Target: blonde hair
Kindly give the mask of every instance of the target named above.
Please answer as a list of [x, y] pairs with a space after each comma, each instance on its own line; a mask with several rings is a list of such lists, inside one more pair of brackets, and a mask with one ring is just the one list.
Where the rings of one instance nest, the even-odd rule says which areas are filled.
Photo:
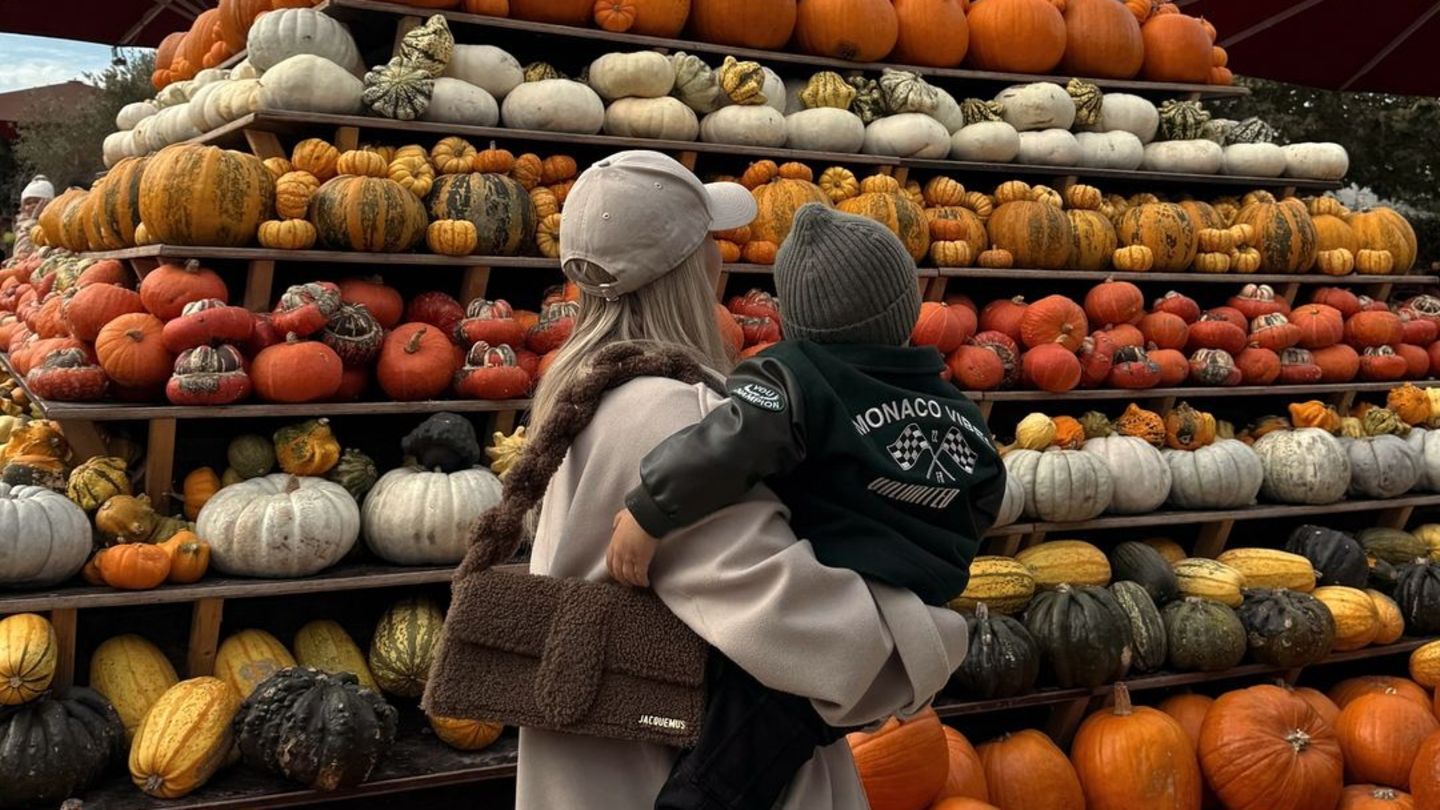
[[[547, 371], [533, 397], [530, 422], [532, 432], [541, 429], [559, 394], [589, 368], [591, 356], [600, 348], [623, 342], [662, 344], [689, 352], [699, 364], [725, 374], [733, 365], [720, 333], [715, 312], [716, 299], [710, 276], [707, 251], [712, 249], [709, 240], [671, 271], [642, 288], [611, 301], [582, 292], [575, 329]], [[614, 282], [614, 278], [597, 265], [577, 260], [566, 266], [567, 272], [587, 283]]]

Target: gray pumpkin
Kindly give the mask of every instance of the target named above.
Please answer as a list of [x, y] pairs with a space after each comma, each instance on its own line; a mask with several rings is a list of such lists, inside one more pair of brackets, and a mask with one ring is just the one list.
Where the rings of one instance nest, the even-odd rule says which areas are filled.
[[398, 56], [385, 65], [377, 66], [366, 74], [364, 81], [363, 101], [369, 109], [382, 117], [405, 121], [416, 120], [427, 111], [434, 88], [434, 80], [426, 70], [410, 64]]
[[1422, 467], [1418, 453], [1403, 439], [1394, 435], [1385, 434], [1361, 439], [1340, 439], [1350, 462], [1350, 494], [1373, 499], [1387, 499], [1400, 496], [1414, 488], [1421, 477]]

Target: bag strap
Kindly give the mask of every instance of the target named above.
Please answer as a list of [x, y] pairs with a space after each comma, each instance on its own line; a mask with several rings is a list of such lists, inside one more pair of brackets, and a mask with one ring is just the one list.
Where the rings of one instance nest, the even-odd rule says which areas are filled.
[[501, 503], [481, 516], [471, 533], [469, 550], [457, 573], [457, 578], [480, 572], [511, 560], [523, 542], [525, 517], [543, 497], [550, 480], [561, 465], [571, 445], [592, 421], [606, 392], [641, 377], [664, 377], [690, 384], [707, 382], [707, 374], [691, 356], [679, 350], [623, 342], [597, 352], [590, 369], [559, 395], [550, 415], [526, 445], [520, 457], [505, 477]]

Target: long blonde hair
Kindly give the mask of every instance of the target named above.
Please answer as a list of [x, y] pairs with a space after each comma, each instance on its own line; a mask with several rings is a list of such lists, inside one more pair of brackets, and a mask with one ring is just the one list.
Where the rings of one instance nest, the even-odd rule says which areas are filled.
[[[692, 354], [697, 363], [725, 374], [733, 365], [720, 334], [715, 314], [715, 295], [710, 276], [707, 251], [714, 250], [709, 240], [671, 271], [642, 288], [612, 301], [582, 293], [575, 329], [547, 371], [533, 398], [530, 422], [532, 431], [538, 431], [551, 411], [558, 394], [588, 369], [592, 355], [600, 348], [620, 342], [647, 342], [681, 349]], [[566, 269], [588, 283], [614, 282], [614, 278], [596, 264], [575, 260]]]

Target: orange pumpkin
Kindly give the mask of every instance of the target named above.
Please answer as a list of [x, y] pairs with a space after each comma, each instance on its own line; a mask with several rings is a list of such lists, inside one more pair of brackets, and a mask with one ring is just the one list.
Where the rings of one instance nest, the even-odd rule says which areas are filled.
[[128, 543], [108, 547], [96, 555], [96, 566], [103, 581], [113, 588], [129, 590], [147, 590], [157, 587], [165, 581], [170, 572], [171, 556], [159, 546], [148, 543]]
[[1143, 25], [1144, 59], [1141, 76], [1149, 81], [1180, 82], [1202, 84], [1209, 82], [1213, 60], [1212, 41], [1198, 19], [1182, 14], [1156, 14]]
[[888, 60], [906, 64], [939, 67], [955, 67], [962, 63], [968, 50], [969, 36], [964, 0], [892, 0], [898, 19], [898, 38]]
[[320, 401], [332, 397], [340, 389], [343, 373], [343, 365], [338, 355], [326, 345], [318, 341], [299, 340], [294, 334], [288, 336], [286, 341], [263, 349], [254, 359], [251, 370], [251, 377], [257, 397], [266, 401], [284, 403], [300, 403]]
[[210, 546], [201, 540], [192, 531], [182, 530], [159, 545], [170, 557], [171, 563], [168, 575], [168, 582], [179, 584], [187, 584], [198, 582], [208, 570], [210, 555]]
[[945, 785], [940, 794], [941, 799], [960, 798], [988, 801], [989, 795], [983, 766], [975, 749], [964, 735], [946, 725], [943, 730], [946, 740], [948, 755], [948, 775]]
[[791, 39], [797, 20], [797, 0], [692, 0], [689, 27], [690, 32], [697, 38], [706, 42], [750, 48], [773, 50], [783, 48]]
[[1215, 700], [1205, 695], [1191, 694], [1177, 694], [1168, 698], [1159, 705], [1159, 709], [1177, 722], [1191, 741], [1192, 746], [1198, 746], [1201, 726]]
[[62, 313], [70, 334], [78, 339], [94, 342], [104, 325], [122, 314], [145, 312], [140, 296], [134, 291], [116, 284], [88, 284], [63, 303]]
[[602, 0], [595, 4], [596, 22], [600, 23], [600, 13], [602, 6], [612, 7], [622, 5], [633, 9], [633, 18], [624, 29], [609, 28], [601, 22], [601, 27], [610, 30], [624, 30], [634, 34], [670, 38], [677, 36], [683, 29], [690, 14], [691, 0]]
[[1335, 732], [1305, 700], [1278, 686], [1261, 685], [1227, 693], [1214, 702], [1202, 726], [1198, 753], [1205, 778], [1224, 804], [1232, 810], [1309, 810], [1337, 805], [1343, 790], [1343, 757]]
[[1023, 808], [1027, 810], [1084, 810], [1086, 805], [1082, 787], [1073, 767], [1062, 751], [1043, 732], [1029, 729], [1007, 735], [977, 747], [977, 751], [983, 764], [991, 802], [1002, 808]]
[[1064, 210], [1052, 204], [1030, 200], [1018, 200], [1005, 203], [996, 207], [987, 223], [987, 230], [994, 247], [1012, 253], [1015, 267], [1046, 269], [1060, 269], [1066, 267], [1070, 259], [1074, 238], [1071, 221]]
[[1132, 706], [1128, 690], [1122, 682], [1114, 687], [1115, 706], [1093, 713], [1080, 727], [1073, 742], [1071, 758], [1084, 791], [1087, 810], [1131, 810], [1142, 807], [1151, 810], [1200, 810], [1202, 782], [1192, 743], [1184, 729], [1164, 712], [1153, 708]]
[[1072, 352], [1078, 351], [1089, 330], [1085, 311], [1073, 301], [1062, 295], [1050, 295], [1026, 307], [1020, 319], [1020, 334], [1023, 344], [1032, 348], [1049, 344], [1058, 344]]
[[1373, 693], [1358, 697], [1343, 709], [1334, 728], [1344, 754], [1347, 779], [1352, 782], [1376, 784], [1408, 790], [1411, 769], [1420, 747], [1426, 738], [1440, 730], [1440, 723], [1428, 705], [1423, 706], [1397, 693]]
[[434, 398], [446, 390], [457, 367], [456, 350], [451, 340], [434, 327], [423, 323], [412, 323], [402, 325], [387, 335], [381, 349], [377, 367], [377, 379], [381, 387], [390, 398], [400, 401], [414, 401]]
[[1332, 726], [1338, 718], [1341, 710], [1331, 699], [1317, 689], [1306, 687], [1294, 689], [1295, 694], [1305, 700], [1322, 718], [1328, 724]]
[[1337, 810], [1414, 810], [1416, 804], [1411, 796], [1403, 792], [1390, 788], [1367, 784], [1347, 786]]
[[1001, 810], [993, 805], [981, 800], [966, 797], [945, 798], [931, 806], [929, 810]]
[[248, 32], [255, 18], [261, 14], [272, 9], [270, 0], [222, 0], [219, 4], [219, 32], [221, 40], [234, 54], [246, 48]]
[[123, 387], [141, 389], [162, 385], [168, 380], [173, 369], [174, 358], [165, 347], [162, 336], [164, 324], [157, 318], [147, 313], [128, 313], [110, 320], [99, 332], [95, 342], [96, 354], [100, 364], [111, 380]]
[[1048, 73], [1059, 64], [1066, 51], [1067, 36], [1065, 19], [1051, 0], [985, 0], [974, 4], [969, 10], [970, 48], [967, 61], [970, 66], [982, 70], [1024, 73]]
[[933, 710], [928, 709], [903, 722], [893, 718], [874, 733], [853, 733], [847, 737], [859, 776], [870, 804], [876, 810], [898, 810], [927, 807], [945, 786], [949, 767], [947, 742], [938, 717]]
[[1144, 59], [1144, 44], [1139, 23], [1125, 6], [1112, 0], [1066, 0], [1064, 18], [1067, 34], [1067, 44], [1060, 66], [1062, 71], [1074, 76], [1123, 79], [1133, 78], [1141, 69]]
[[803, 0], [798, 4], [794, 38], [801, 51], [815, 55], [861, 62], [872, 62], [882, 59], [895, 48], [898, 36], [898, 15], [890, 0]]
[[1427, 738], [1420, 747], [1415, 757], [1410, 776], [1411, 793], [1417, 807], [1426, 809], [1440, 806], [1440, 733], [1436, 733]]
[[222, 278], [212, 270], [202, 267], [198, 261], [191, 260], [182, 264], [168, 263], [162, 264], [144, 276], [139, 286], [139, 293], [143, 304], [150, 313], [165, 321], [179, 317], [187, 304], [206, 299], [228, 300], [228, 289]]

